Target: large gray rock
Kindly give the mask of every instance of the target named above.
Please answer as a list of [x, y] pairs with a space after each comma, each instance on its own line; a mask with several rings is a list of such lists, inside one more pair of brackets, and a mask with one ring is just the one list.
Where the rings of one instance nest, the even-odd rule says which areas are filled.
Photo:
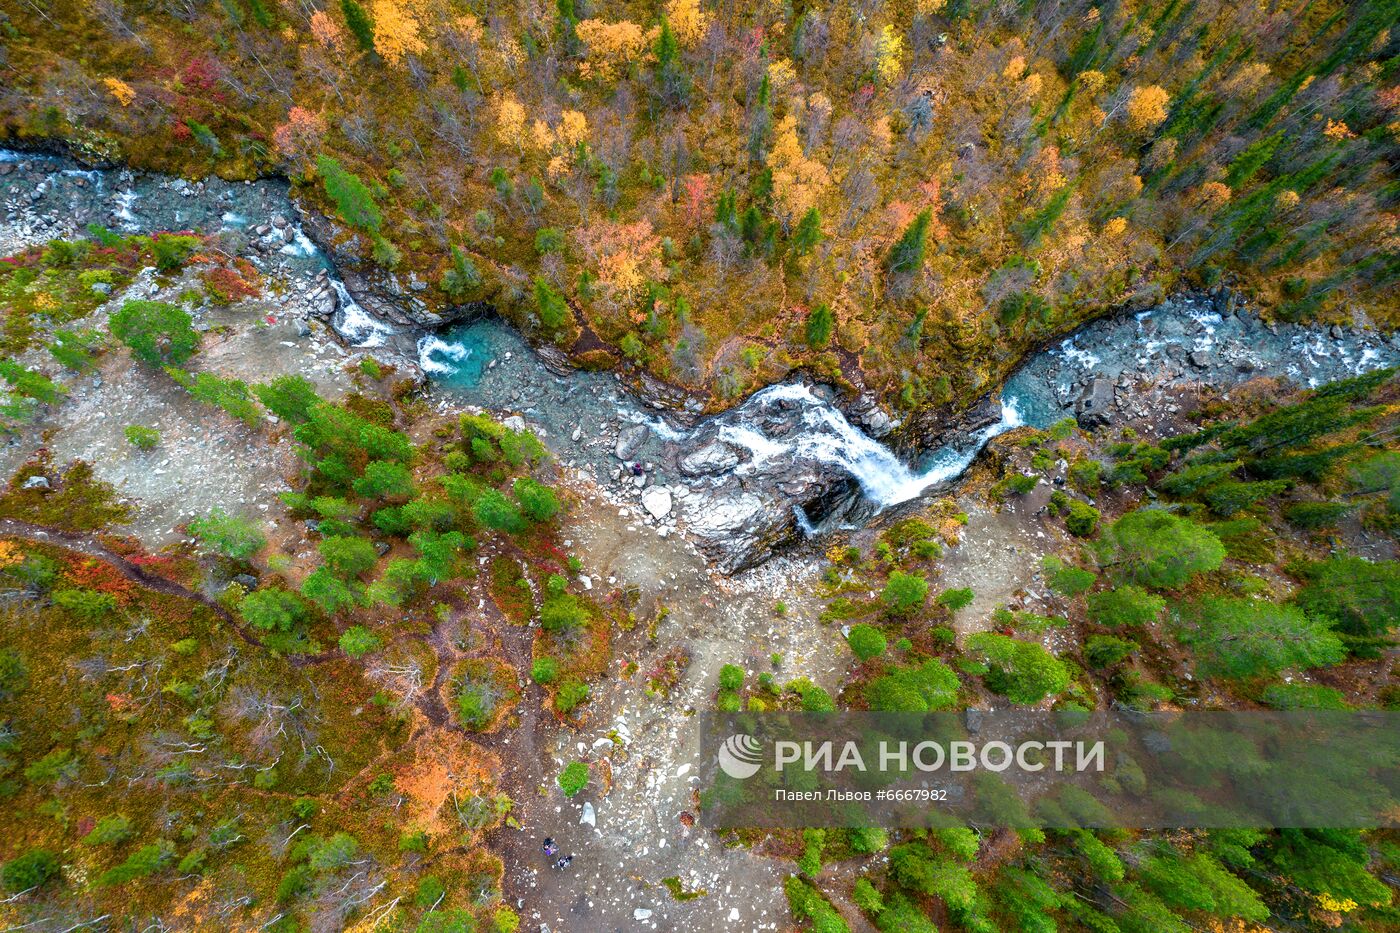
[[673, 505], [672, 495], [669, 490], [663, 487], [653, 486], [642, 493], [641, 504], [652, 517], [659, 521], [670, 515]]
[[624, 427], [620, 430], [614, 451], [615, 455], [618, 459], [625, 460], [631, 459], [642, 447], [650, 437], [650, 428], [643, 424], [632, 424]]
[[1075, 403], [1076, 416], [1080, 424], [1086, 427], [1099, 427], [1107, 425], [1111, 420], [1114, 401], [1114, 385], [1112, 380], [1104, 377], [1096, 377], [1089, 384]]
[[740, 456], [731, 448], [721, 441], [715, 440], [680, 457], [677, 468], [685, 475], [695, 477], [717, 475], [730, 471], [740, 463]]

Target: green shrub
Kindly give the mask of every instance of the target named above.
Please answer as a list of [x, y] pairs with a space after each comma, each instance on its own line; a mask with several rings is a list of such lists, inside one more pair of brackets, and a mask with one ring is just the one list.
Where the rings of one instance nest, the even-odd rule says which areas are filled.
[[158, 301], [129, 300], [109, 319], [112, 333], [129, 346], [137, 358], [152, 366], [181, 365], [191, 357], [200, 344], [199, 334], [193, 329], [191, 316], [176, 305]]
[[440, 879], [434, 875], [428, 875], [420, 880], [417, 885], [414, 897], [414, 904], [421, 908], [430, 908], [435, 906], [446, 896], [446, 888]]
[[992, 488], [991, 494], [1000, 501], [1010, 495], [1024, 495], [1035, 489], [1039, 482], [1038, 476], [1031, 474], [1014, 473], [997, 482]]
[[974, 592], [971, 588], [947, 589], [937, 597], [936, 602], [946, 607], [952, 612], [956, 612], [970, 605], [974, 600]]
[[961, 685], [956, 674], [941, 661], [930, 659], [915, 667], [896, 667], [870, 681], [865, 687], [865, 697], [870, 708], [875, 711], [924, 713], [946, 709], [954, 706]]
[[1098, 493], [1101, 487], [1101, 477], [1103, 466], [1099, 461], [1084, 458], [1080, 458], [1073, 461], [1068, 468], [1067, 477], [1071, 486], [1083, 494], [1092, 496]]
[[[156, 267], [161, 272], [173, 272], [178, 270], [201, 244], [199, 237], [164, 233], [151, 235], [152, 252]], [[192, 132], [199, 125], [192, 121], [186, 121]]]
[[1065, 521], [1066, 529], [1072, 534], [1079, 537], [1087, 537], [1092, 535], [1096, 530], [1100, 517], [1099, 510], [1080, 500], [1070, 500]]
[[1311, 615], [1334, 620], [1340, 633], [1357, 638], [1389, 638], [1400, 616], [1400, 561], [1370, 561], [1356, 556], [1339, 556], [1301, 566], [1298, 571], [1306, 583], [1296, 597], [1297, 604]]
[[189, 373], [175, 366], [166, 366], [165, 371], [172, 379], [186, 389], [198, 401], [218, 408], [250, 428], [255, 428], [261, 423], [261, 415], [252, 398], [251, 392], [246, 383], [241, 380], [221, 377], [209, 372]]
[[90, 590], [72, 589], [65, 589], [54, 592], [52, 597], [54, 604], [70, 614], [80, 621], [90, 624], [97, 624], [108, 621], [118, 610], [118, 603], [113, 595]]
[[17, 394], [47, 404], [54, 404], [60, 401], [67, 392], [64, 388], [41, 374], [18, 364], [12, 360], [0, 359], [0, 377], [10, 384]]
[[531, 478], [525, 477], [514, 480], [513, 492], [524, 514], [534, 522], [544, 522], [553, 518], [558, 512], [560, 508], [559, 500], [551, 488]]
[[1086, 600], [1090, 621], [1112, 628], [1144, 625], [1156, 620], [1165, 606], [1165, 600], [1134, 585], [1126, 584], [1113, 589], [1093, 593]]
[[565, 766], [558, 776], [557, 781], [558, 785], [565, 795], [569, 797], [575, 796], [585, 788], [589, 781], [589, 766], [583, 762], [575, 761]]
[[721, 669], [719, 675], [719, 685], [722, 690], [738, 691], [742, 686], [745, 676], [744, 668], [731, 664], [726, 664]]
[[357, 495], [367, 498], [398, 499], [407, 498], [413, 494], [414, 488], [411, 472], [404, 464], [396, 461], [375, 460], [367, 464], [361, 477], [354, 480], [352, 485]]
[[1136, 641], [1105, 635], [1092, 635], [1086, 641], [1084, 655], [1089, 666], [1096, 669], [1104, 669], [1115, 665], [1126, 659], [1140, 647]]
[[1284, 516], [1289, 523], [1304, 530], [1313, 530], [1334, 527], [1352, 510], [1353, 506], [1344, 503], [1332, 502], [1297, 502], [1289, 505], [1284, 509]]
[[574, 631], [585, 625], [588, 619], [588, 612], [584, 604], [574, 595], [566, 593], [548, 597], [542, 605], [540, 615], [542, 627], [547, 631], [566, 633]]
[[531, 676], [534, 682], [543, 685], [553, 684], [558, 678], [558, 664], [555, 658], [545, 656], [534, 660], [531, 669]]
[[867, 878], [861, 877], [856, 882], [853, 890], [852, 899], [856, 906], [869, 916], [877, 916], [884, 908], [884, 901], [880, 893]]
[[474, 512], [477, 519], [484, 525], [495, 530], [515, 534], [525, 531], [527, 527], [526, 523], [510, 500], [497, 489], [485, 489], [474, 504]]
[[317, 170], [323, 181], [327, 196], [335, 203], [338, 212], [343, 220], [350, 225], [371, 233], [377, 232], [381, 224], [381, 216], [372, 191], [357, 175], [343, 168], [338, 161], [321, 153], [317, 158]]
[[891, 613], [897, 615], [905, 615], [914, 612], [924, 604], [929, 590], [929, 584], [923, 576], [918, 574], [909, 574], [896, 570], [891, 573], [880, 599]]
[[1107, 528], [1102, 547], [1104, 562], [1118, 570], [1131, 581], [1147, 587], [1174, 589], [1183, 586], [1198, 573], [1214, 571], [1224, 562], [1225, 550], [1219, 539], [1208, 530], [1189, 520], [1159, 509], [1145, 509], [1127, 513]]
[[571, 678], [560, 683], [554, 699], [556, 709], [563, 714], [567, 714], [587, 700], [590, 694], [590, 689], [588, 685], [576, 679]]
[[321, 401], [313, 384], [300, 375], [283, 375], [272, 379], [270, 383], [253, 386], [252, 391], [266, 408], [277, 417], [293, 424], [302, 424], [309, 420], [311, 408]]
[[1066, 597], [1078, 596], [1091, 588], [1097, 579], [1096, 575], [1091, 571], [1066, 563], [1058, 557], [1047, 555], [1043, 560], [1042, 567], [1045, 574], [1047, 583], [1054, 592]]
[[239, 613], [244, 622], [256, 629], [267, 632], [291, 632], [304, 622], [308, 613], [307, 603], [296, 594], [281, 588], [266, 588], [254, 591], [243, 597], [238, 606]]
[[41, 886], [58, 874], [60, 867], [59, 859], [49, 851], [41, 849], [33, 849], [5, 863], [0, 872], [0, 881], [8, 892], [15, 894]]
[[22, 657], [12, 649], [6, 648], [0, 648], [0, 700], [11, 699], [23, 689], [28, 683], [28, 669]]
[[1227, 481], [1215, 485], [1205, 492], [1204, 497], [1211, 510], [1216, 514], [1224, 518], [1228, 518], [1264, 499], [1278, 494], [1287, 489], [1290, 484], [1285, 480], [1271, 480], [1273, 481], [1249, 482]]
[[799, 695], [801, 708], [806, 712], [826, 712], [835, 710], [835, 703], [827, 691], [807, 678], [799, 678], [787, 683], [787, 689]]
[[847, 637], [848, 642], [854, 654], [862, 661], [867, 661], [884, 654], [887, 648], [887, 642], [885, 636], [877, 627], [864, 623], [860, 623], [852, 627]]
[[1326, 620], [1309, 616], [1297, 607], [1244, 598], [1206, 598], [1183, 613], [1182, 638], [1195, 648], [1200, 669], [1208, 675], [1235, 678], [1244, 678], [1274, 673], [1291, 668], [1308, 668], [1338, 663], [1346, 654], [1344, 647]]
[[361, 588], [348, 582], [336, 574], [327, 566], [322, 566], [310, 574], [304, 579], [300, 588], [300, 595], [315, 605], [328, 615], [332, 615], [342, 610], [352, 608], [360, 603]]
[[565, 238], [563, 232], [551, 227], [543, 227], [536, 232], [534, 243], [534, 248], [539, 255], [562, 251], [565, 245]]
[[1274, 684], [1265, 689], [1261, 697], [1262, 702], [1273, 708], [1286, 711], [1297, 710], [1346, 710], [1351, 708], [1342, 693], [1336, 689], [1318, 685], [1298, 683], [1290, 684]]
[[1058, 694], [1068, 687], [1070, 680], [1069, 669], [1041, 645], [1034, 642], [1020, 641], [1000, 634], [983, 632], [971, 636], [967, 643], [970, 653], [983, 658], [990, 668], [985, 678], [988, 688], [1020, 705], [1033, 705], [1050, 695]]
[[151, 450], [160, 443], [160, 433], [157, 429], [139, 425], [130, 425], [125, 428], [124, 433], [126, 441], [141, 450]]
[[378, 560], [378, 554], [372, 542], [366, 538], [347, 536], [330, 536], [322, 539], [318, 546], [318, 550], [324, 561], [327, 568], [338, 577], [348, 579], [359, 576], [374, 567]]
[[148, 876], [163, 868], [173, 860], [175, 855], [175, 846], [167, 840], [160, 840], [141, 847], [134, 852], [122, 863], [101, 874], [98, 879], [98, 884], [102, 886], [112, 886], [122, 884]]
[[266, 546], [266, 539], [254, 523], [242, 517], [229, 515], [219, 508], [214, 508], [206, 517], [189, 522], [188, 529], [199, 541], [203, 549], [237, 560], [249, 560]]
[[51, 784], [76, 778], [79, 768], [79, 763], [70, 748], [57, 748], [27, 766], [23, 772], [24, 777], [35, 784]]
[[354, 861], [360, 852], [359, 844], [355, 837], [345, 832], [337, 832], [328, 839], [318, 842], [311, 847], [308, 853], [308, 866], [318, 872], [330, 872], [344, 867]]
[[784, 882], [785, 891], [794, 917], [811, 923], [811, 929], [820, 933], [849, 933], [849, 927], [836, 909], [824, 898], [816, 887], [796, 875], [790, 875]]
[[573, 314], [565, 299], [543, 277], [536, 277], [534, 291], [538, 316], [542, 326], [548, 331], [557, 331], [572, 323]]
[[805, 329], [805, 338], [808, 346], [815, 350], [825, 349], [831, 341], [835, 320], [830, 306], [826, 304], [819, 304], [810, 312]]
[[342, 633], [338, 641], [339, 646], [349, 657], [357, 659], [379, 648], [381, 643], [380, 639], [366, 628], [358, 626], [353, 626]]
[[1206, 462], [1193, 464], [1167, 476], [1156, 484], [1158, 489], [1172, 496], [1190, 496], [1205, 490], [1236, 471], [1241, 465], [1241, 461], [1234, 460], [1226, 462]]
[[81, 841], [85, 845], [93, 846], [119, 843], [127, 840], [134, 834], [129, 818], [119, 814], [111, 814], [101, 818]]

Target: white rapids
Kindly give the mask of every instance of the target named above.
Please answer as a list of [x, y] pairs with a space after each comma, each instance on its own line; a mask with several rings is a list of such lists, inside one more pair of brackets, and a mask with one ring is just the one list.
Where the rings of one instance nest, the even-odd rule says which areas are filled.
[[740, 408], [782, 400], [801, 404], [804, 430], [792, 441], [771, 439], [753, 428], [731, 425], [721, 427], [717, 436], [723, 441], [749, 450], [753, 458], [738, 469], [749, 471], [771, 459], [810, 460], [838, 467], [856, 480], [866, 498], [880, 510], [914, 499], [930, 486], [956, 478], [969, 466], [989, 440], [1024, 423], [1013, 399], [1002, 399], [1000, 420], [978, 432], [966, 446], [941, 448], [926, 457], [923, 469], [910, 468], [894, 451], [850, 422], [841, 411], [814, 394], [809, 386], [799, 383], [784, 383], [758, 392]]

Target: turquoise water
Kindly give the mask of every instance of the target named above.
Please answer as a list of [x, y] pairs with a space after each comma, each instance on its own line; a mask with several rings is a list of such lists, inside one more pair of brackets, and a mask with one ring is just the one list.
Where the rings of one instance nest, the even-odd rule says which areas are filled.
[[489, 362], [501, 355], [502, 349], [492, 344], [494, 329], [473, 324], [455, 327], [444, 333], [441, 338], [433, 338], [420, 346], [420, 357], [425, 369], [432, 365], [431, 373], [436, 381], [458, 390], [471, 391], [479, 387]]

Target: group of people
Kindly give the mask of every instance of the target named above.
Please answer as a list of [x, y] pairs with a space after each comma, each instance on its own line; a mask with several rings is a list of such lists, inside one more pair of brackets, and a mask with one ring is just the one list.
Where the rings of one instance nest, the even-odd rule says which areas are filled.
[[546, 837], [543, 842], [543, 851], [547, 858], [555, 859], [552, 865], [557, 869], [562, 870], [567, 869], [574, 857], [572, 854], [560, 856], [556, 859], [555, 858], [558, 854], [558, 848], [554, 840], [550, 837]]

